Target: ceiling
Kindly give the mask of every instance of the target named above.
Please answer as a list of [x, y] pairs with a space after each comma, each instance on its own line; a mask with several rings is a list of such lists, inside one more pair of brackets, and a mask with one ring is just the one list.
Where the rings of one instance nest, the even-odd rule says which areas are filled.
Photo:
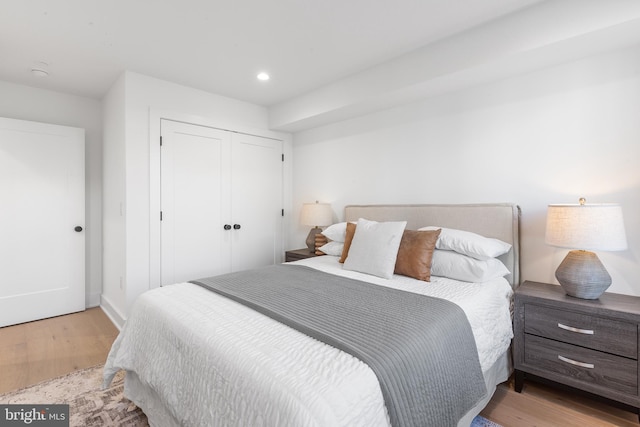
[[[304, 95], [332, 82], [340, 80], [443, 39], [542, 1], [540, 0], [168, 0], [28, 0], [0, 0], [0, 80], [100, 99], [124, 69], [267, 107]], [[31, 68], [43, 68], [50, 74], [46, 78], [33, 76]], [[257, 81], [256, 74], [266, 70], [272, 78], [266, 82]]]

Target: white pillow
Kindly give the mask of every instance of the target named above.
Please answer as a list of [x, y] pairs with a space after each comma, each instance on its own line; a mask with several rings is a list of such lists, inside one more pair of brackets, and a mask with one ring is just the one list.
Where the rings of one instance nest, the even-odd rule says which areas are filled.
[[343, 251], [344, 243], [342, 242], [331, 241], [322, 246], [317, 249], [327, 255], [340, 256], [341, 256]]
[[398, 250], [407, 221], [397, 222], [380, 222], [370, 221], [360, 218], [358, 222], [347, 257], [343, 265], [343, 269], [356, 271], [388, 279], [393, 276]]
[[344, 243], [346, 236], [346, 222], [342, 222], [331, 225], [321, 232], [324, 236], [333, 241], [336, 242]]
[[421, 230], [435, 230], [440, 228], [442, 231], [436, 243], [436, 248], [438, 249], [454, 251], [480, 260], [486, 260], [497, 257], [506, 253], [511, 249], [511, 245], [498, 239], [485, 237], [475, 233], [461, 230], [439, 227], [429, 226], [418, 229]]
[[440, 250], [436, 249], [433, 254], [431, 269], [431, 274], [437, 276], [445, 277], [466, 282], [479, 283], [487, 281], [510, 274], [510, 272], [502, 262], [496, 258], [492, 258], [485, 260], [480, 260], [449, 250]]

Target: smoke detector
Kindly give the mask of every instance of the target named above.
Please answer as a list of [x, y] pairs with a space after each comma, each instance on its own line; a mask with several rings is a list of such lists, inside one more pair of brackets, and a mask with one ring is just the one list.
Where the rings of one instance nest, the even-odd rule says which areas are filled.
[[49, 64], [41, 61], [34, 64], [31, 69], [31, 74], [39, 78], [45, 78], [49, 76], [48, 68]]

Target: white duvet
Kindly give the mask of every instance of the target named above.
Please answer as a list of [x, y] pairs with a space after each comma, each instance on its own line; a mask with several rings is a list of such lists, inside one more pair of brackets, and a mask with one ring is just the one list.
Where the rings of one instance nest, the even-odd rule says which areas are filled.
[[[183, 283], [151, 290], [138, 298], [122, 331], [114, 343], [105, 366], [106, 383], [120, 369], [135, 372], [140, 381], [155, 390], [158, 398], [178, 424], [189, 426], [388, 426], [389, 422], [382, 395], [375, 375], [368, 366], [352, 356], [320, 342], [237, 303], [193, 284]], [[473, 331], [483, 372], [487, 370], [509, 346], [512, 335], [510, 312], [511, 286], [503, 279], [477, 284], [466, 283], [435, 277], [428, 283], [397, 275], [388, 280], [342, 269], [336, 257], [324, 256], [296, 262], [327, 272], [418, 293], [447, 299], [459, 305], [466, 313]], [[136, 403], [136, 396], [127, 396]]]

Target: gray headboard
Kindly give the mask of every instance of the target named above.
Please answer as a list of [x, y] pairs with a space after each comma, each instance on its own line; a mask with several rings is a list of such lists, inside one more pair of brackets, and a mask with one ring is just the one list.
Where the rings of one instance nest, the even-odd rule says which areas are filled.
[[519, 251], [519, 225], [520, 209], [516, 204], [501, 203], [503, 204], [434, 204], [412, 205], [350, 205], [345, 207], [345, 221], [357, 221], [358, 217], [376, 221], [407, 221], [407, 229], [415, 230], [422, 227], [430, 225], [463, 230], [502, 240], [512, 245], [512, 250], [499, 258], [513, 274], [506, 277], [515, 289], [520, 284]]

